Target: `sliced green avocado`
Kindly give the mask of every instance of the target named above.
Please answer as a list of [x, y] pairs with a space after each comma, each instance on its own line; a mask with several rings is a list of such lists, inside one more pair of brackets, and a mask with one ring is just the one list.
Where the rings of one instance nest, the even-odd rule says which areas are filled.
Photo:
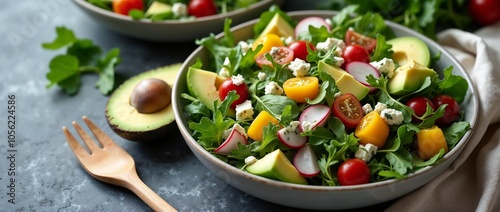
[[186, 81], [187, 79], [187, 84], [189, 93], [198, 99], [207, 107], [213, 111], [213, 102], [217, 100], [221, 101], [219, 97], [218, 90], [219, 86], [227, 79], [219, 76], [213, 72], [195, 68], [190, 67], [188, 71]]
[[172, 12], [172, 8], [171, 5], [157, 1], [154, 1], [151, 5], [147, 10], [145, 14], [146, 17], [154, 16], [155, 15], [171, 13]]
[[398, 95], [404, 95], [420, 89], [420, 88], [424, 82], [425, 78], [429, 76], [431, 77], [437, 74], [435, 71], [413, 60], [402, 66], [398, 67], [395, 72], [395, 74], [389, 81], [387, 86], [389, 94]]
[[320, 61], [318, 65], [318, 71], [328, 73], [335, 81], [337, 86], [342, 94], [346, 93], [350, 93], [354, 95], [359, 100], [363, 99], [369, 92], [369, 88], [358, 81], [350, 74], [338, 67], [329, 65], [322, 61]]
[[144, 72], [128, 79], [115, 90], [110, 97], [107, 104], [105, 113], [108, 123], [115, 133], [124, 138], [133, 141], [156, 141], [162, 139], [171, 130], [172, 126], [175, 126], [173, 109], [171, 104], [157, 112], [146, 114], [138, 112], [130, 103], [130, 98], [135, 87], [143, 80], [151, 78], [157, 78], [163, 80], [171, 87], [172, 87], [182, 64], [179, 63]]
[[294, 28], [278, 13], [276, 13], [266, 27], [260, 34], [257, 39], [268, 34], [275, 34], [280, 37], [285, 37], [294, 36]]
[[306, 179], [300, 174], [289, 160], [281, 150], [278, 149], [266, 155], [254, 163], [246, 167], [246, 170], [250, 173], [260, 176], [272, 179], [290, 183], [301, 184], [307, 184]]
[[405, 37], [398, 37], [387, 41], [387, 43], [392, 45], [393, 56], [393, 60], [399, 64], [399, 66], [402, 66], [409, 62], [413, 60], [425, 66], [429, 66], [430, 62], [430, 52], [428, 47], [425, 42], [418, 38], [414, 37], [407, 36]]

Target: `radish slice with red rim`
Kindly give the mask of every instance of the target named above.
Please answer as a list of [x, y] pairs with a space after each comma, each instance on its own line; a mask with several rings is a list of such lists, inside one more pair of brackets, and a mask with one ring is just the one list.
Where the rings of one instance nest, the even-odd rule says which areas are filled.
[[314, 105], [310, 106], [304, 110], [301, 114], [299, 118], [299, 120], [301, 123], [301, 130], [305, 130], [303, 126], [307, 123], [311, 125], [309, 130], [311, 130], [317, 127], [318, 126], [324, 126], [326, 123], [327, 119], [331, 112], [330, 108], [328, 106], [320, 104], [316, 104], [318, 105]]
[[301, 35], [300, 34], [309, 30], [309, 26], [312, 26], [316, 28], [321, 28], [319, 27], [325, 26], [329, 32], [331, 28], [331, 27], [325, 20], [325, 19], [320, 17], [312, 16], [313, 17], [309, 17], [305, 18], [298, 22], [298, 23], [295, 28], [295, 38], [297, 38]]
[[370, 92], [375, 90], [367, 81], [367, 76], [372, 75], [376, 78], [380, 78], [380, 74], [379, 72], [376, 68], [371, 65], [367, 63], [357, 61], [349, 62], [346, 66], [346, 71], [350, 74], [358, 81], [369, 88], [370, 88]]
[[214, 151], [215, 153], [220, 154], [230, 154], [232, 151], [233, 150], [238, 148], [238, 143], [244, 144], [245, 145], [247, 144], [247, 140], [245, 136], [243, 135], [237, 130], [233, 127], [228, 138], [216, 149]]
[[296, 152], [293, 159], [293, 163], [298, 172], [305, 177], [313, 177], [319, 174], [320, 173], [320, 169], [318, 164], [318, 160], [317, 156], [310, 146], [309, 144], [306, 144]]
[[301, 131], [299, 127], [300, 123], [301, 122], [295, 121], [297, 122], [292, 122], [292, 126], [285, 127], [278, 130], [277, 135], [280, 141], [286, 146], [293, 149], [297, 149], [302, 147], [307, 143], [308, 139], [307, 137], [303, 136], [300, 135]]

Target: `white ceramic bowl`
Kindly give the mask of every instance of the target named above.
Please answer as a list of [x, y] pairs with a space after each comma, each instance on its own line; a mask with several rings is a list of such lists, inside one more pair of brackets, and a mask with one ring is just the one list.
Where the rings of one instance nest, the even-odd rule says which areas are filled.
[[[392, 180], [353, 186], [337, 186], [333, 187], [300, 185], [271, 180], [242, 171], [218, 159], [203, 149], [191, 136], [186, 117], [182, 111], [184, 103], [178, 95], [188, 92], [186, 86], [186, 74], [189, 67], [194, 63], [197, 57], [207, 61], [208, 51], [201, 47], [193, 52], [184, 63], [174, 85], [173, 107], [177, 124], [188, 146], [203, 164], [212, 170], [226, 182], [244, 192], [267, 201], [287, 206], [306, 209], [316, 209], [325, 210], [358, 208], [373, 205], [391, 200], [402, 196], [418, 188], [431, 180], [442, 172], [453, 162], [462, 151], [467, 143], [476, 125], [477, 118], [478, 100], [474, 88], [470, 86], [464, 102], [460, 105], [465, 111], [465, 121], [470, 122], [471, 128], [462, 139], [437, 165], [420, 170], [401, 180]], [[397, 36], [409, 35], [418, 37], [427, 43], [432, 55], [441, 52], [441, 58], [434, 67], [438, 72], [451, 65], [454, 67], [453, 74], [462, 76], [472, 85], [470, 78], [461, 65], [444, 49], [433, 41], [409, 29], [387, 21], [388, 26], [392, 28]], [[253, 20], [233, 28], [235, 40], [251, 38], [252, 34], [252, 27], [257, 21]], [[297, 20], [310, 16], [332, 17], [335, 13], [330, 11], [301, 11], [288, 13], [291, 17]]]
[[191, 21], [167, 20], [163, 21], [153, 22], [146, 20], [137, 21], [130, 17], [114, 13], [95, 6], [84, 0], [73, 0], [76, 4], [82, 10], [98, 23], [102, 24], [108, 28], [121, 34], [145, 40], [153, 41], [176, 42], [181, 42], [194, 41], [195, 39], [205, 37], [211, 33], [217, 33], [222, 32], [225, 18], [229, 18], [233, 20], [233, 24], [238, 24], [259, 17], [262, 12], [268, 10], [271, 5], [275, 4], [281, 6], [285, 0], [263, 0], [251, 5], [247, 8], [238, 9], [227, 13], [198, 18]]

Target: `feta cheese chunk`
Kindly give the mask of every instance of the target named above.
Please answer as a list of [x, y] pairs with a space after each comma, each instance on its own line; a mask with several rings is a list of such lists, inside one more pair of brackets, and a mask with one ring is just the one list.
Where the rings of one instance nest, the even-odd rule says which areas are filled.
[[246, 100], [246, 101], [240, 104], [236, 105], [235, 112], [236, 110], [236, 120], [244, 120], [251, 119], [253, 116], [254, 112], [253, 107], [250, 100]]
[[256, 162], [257, 162], [257, 158], [253, 156], [250, 156], [246, 157], [244, 161], [245, 161], [245, 165], [250, 165]]
[[336, 48], [334, 51], [336, 56], [341, 56], [342, 52], [342, 51], [346, 46], [343, 40], [335, 38], [327, 38], [326, 41], [317, 43], [316, 46], [317, 51], [327, 52], [336, 47]]
[[276, 82], [272, 81], [265, 86], [265, 94], [282, 95], [284, 91], [283, 90]]
[[174, 3], [172, 6], [172, 11], [174, 15], [180, 17], [184, 17], [188, 15], [187, 9], [187, 5], [183, 3]]
[[364, 112], [364, 114], [367, 114], [373, 111], [373, 109], [370, 104], [366, 103], [368, 104], [365, 104], [362, 108]]
[[290, 132], [294, 132], [301, 123], [299, 122], [301, 121], [292, 121], [286, 128], [286, 130]]
[[308, 75], [310, 67], [310, 64], [303, 60], [298, 58], [295, 58], [295, 60], [291, 62], [290, 63], [288, 67], [293, 73], [294, 76], [298, 77], [302, 77]]
[[337, 92], [334, 94], [334, 98], [337, 98], [341, 96], [343, 94], [340, 92], [341, 91]]
[[370, 143], [369, 143], [365, 145], [360, 145], [358, 149], [355, 153], [355, 158], [363, 160], [364, 162], [368, 162], [372, 157], [374, 155], [375, 155], [378, 149], [378, 147]]
[[225, 66], [231, 66], [230, 61], [228, 57], [226, 57], [223, 63], [223, 66], [218, 73], [219, 76], [227, 78], [231, 76], [230, 75], [229, 69]]
[[251, 48], [251, 45], [248, 43], [244, 41], [239, 41], [238, 44], [238, 46], [240, 46], [243, 53], [243, 55], [245, 55], [247, 51]]
[[263, 72], [259, 72], [258, 75], [258, 79], [261, 81], [263, 81], [267, 78], [267, 74]]
[[242, 75], [239, 74], [235, 76], [232, 76], [232, 82], [234, 85], [238, 85], [237, 86], [242, 84], [243, 82], [244, 84], [244, 79]]
[[374, 110], [378, 112], [380, 114], [383, 110], [387, 108], [387, 105], [383, 103], [379, 102], [377, 102], [377, 104], [375, 106]]
[[222, 137], [223, 139], [227, 139], [230, 135], [232, 130], [234, 129], [235, 130], [245, 137], [247, 139], [248, 139], [248, 135], [246, 134], [245, 130], [242, 126], [237, 123], [235, 123], [232, 127], [224, 131]]
[[341, 57], [337, 56], [334, 56], [335, 61], [336, 61], [335, 65], [338, 67], [341, 67], [342, 65], [345, 61], [345, 59]]
[[302, 130], [303, 132], [307, 132], [312, 130], [316, 124], [316, 122], [302, 121], [301, 124]]
[[287, 46], [288, 46], [294, 42], [295, 42], [294, 38], [292, 36], [288, 36], [288, 37], [283, 39], [283, 43]]
[[404, 119], [403, 115], [401, 111], [390, 108], [388, 108], [381, 111], [380, 115], [388, 125], [398, 125], [402, 123]]
[[377, 69], [380, 73], [384, 73], [385, 74], [390, 78], [391, 78], [394, 76], [394, 72], [396, 68], [395, 64], [393, 60], [388, 58], [383, 58], [382, 60], [375, 62], [371, 62], [370, 65], [371, 65]]

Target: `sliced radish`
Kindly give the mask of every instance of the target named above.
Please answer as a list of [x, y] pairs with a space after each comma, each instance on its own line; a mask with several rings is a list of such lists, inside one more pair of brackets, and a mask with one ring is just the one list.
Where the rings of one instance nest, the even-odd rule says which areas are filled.
[[372, 75], [376, 78], [380, 78], [380, 74], [379, 72], [376, 68], [371, 65], [367, 63], [357, 61], [349, 62], [346, 66], [346, 71], [350, 74], [358, 81], [369, 88], [370, 88], [370, 92], [375, 90], [367, 81], [367, 76]]
[[295, 28], [295, 38], [298, 38], [299, 35], [304, 32], [309, 30], [309, 26], [312, 26], [316, 28], [320, 28], [321, 26], [325, 26], [330, 32], [331, 26], [324, 20], [326, 19], [319, 17], [313, 16], [300, 20], [302, 21], [299, 21]]
[[240, 133], [236, 128], [237, 127], [233, 127], [228, 138], [215, 150], [214, 151], [215, 153], [220, 154], [230, 154], [232, 151], [233, 150], [238, 148], [238, 143], [244, 144], [245, 145], [247, 144], [247, 140], [245, 136]]
[[310, 146], [307, 143], [306, 145], [299, 149], [296, 153], [293, 160], [293, 163], [295, 167], [300, 174], [305, 177], [313, 177], [319, 174], [320, 173], [320, 169], [318, 164], [318, 160], [317, 156]]
[[303, 125], [307, 122], [312, 125], [309, 130], [311, 130], [317, 127], [318, 126], [324, 126], [331, 111], [329, 107], [325, 105], [317, 104], [318, 105], [314, 105], [310, 106], [304, 110], [301, 114], [299, 118], [299, 120], [301, 123], [301, 130], [304, 130]]
[[300, 122], [296, 121], [292, 122], [291, 126], [285, 127], [278, 130], [277, 135], [280, 141], [286, 146], [290, 148], [297, 149], [303, 147], [306, 143], [308, 139], [306, 138], [308, 137], [302, 136], [300, 135], [301, 131], [299, 127], [300, 123]]

